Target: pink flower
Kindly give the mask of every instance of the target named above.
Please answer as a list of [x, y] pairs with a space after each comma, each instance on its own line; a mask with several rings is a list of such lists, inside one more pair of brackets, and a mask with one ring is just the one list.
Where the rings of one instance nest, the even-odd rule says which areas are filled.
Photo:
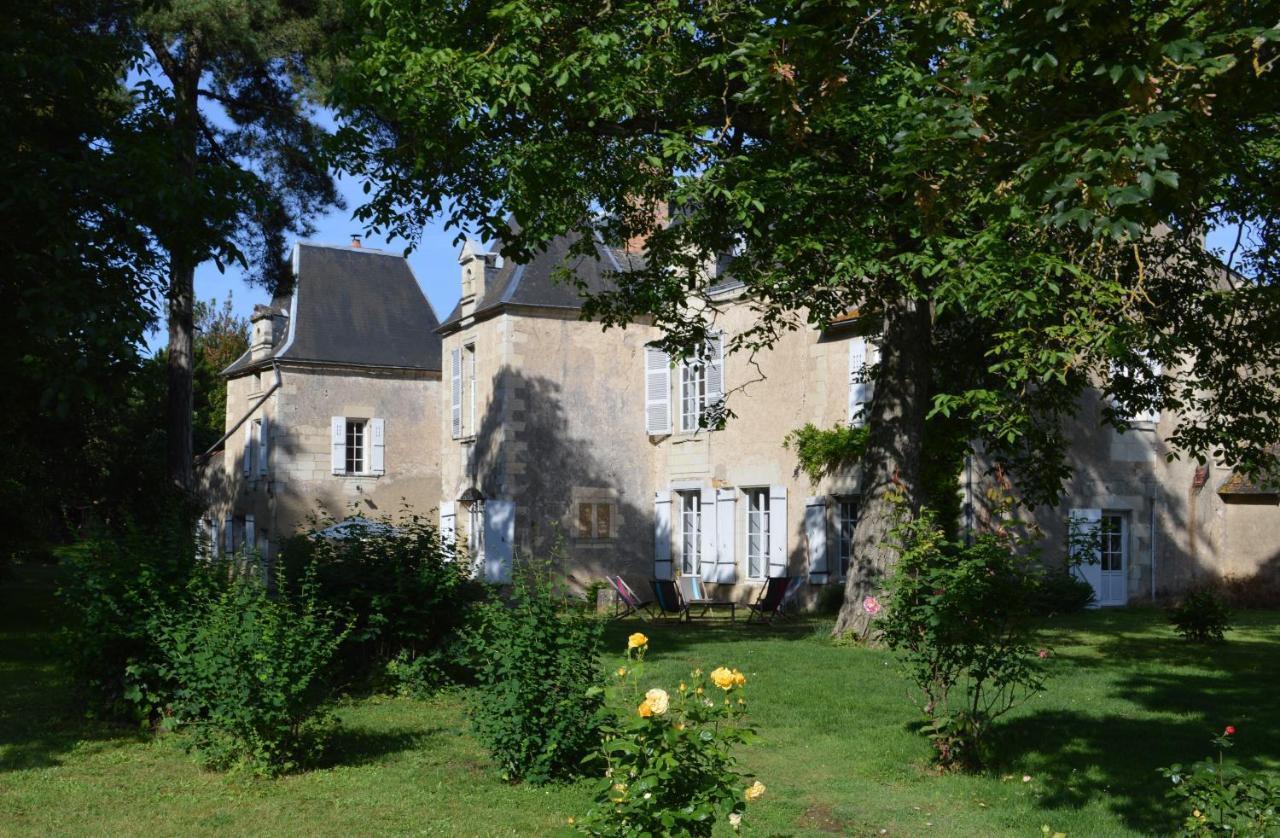
[[1040, 659], [1046, 659], [1050, 657], [1050, 653], [1048, 649], [1044, 648], [1040, 648], [1037, 654]]
[[882, 610], [882, 606], [874, 596], [866, 596], [863, 601], [863, 608], [866, 613], [873, 616], [877, 614]]
[[1229, 736], [1236, 733], [1236, 729], [1233, 725], [1228, 725], [1225, 729], [1225, 735]]

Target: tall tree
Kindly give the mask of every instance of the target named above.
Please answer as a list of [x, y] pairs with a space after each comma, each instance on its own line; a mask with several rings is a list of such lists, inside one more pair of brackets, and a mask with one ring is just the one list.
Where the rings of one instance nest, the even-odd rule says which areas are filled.
[[311, 79], [306, 59], [319, 51], [324, 35], [320, 4], [306, 0], [171, 0], [143, 5], [136, 16], [147, 46], [146, 76], [140, 86], [149, 115], [166, 130], [169, 141], [164, 156], [153, 163], [165, 171], [171, 191], [183, 200], [166, 202], [152, 224], [168, 258], [167, 308], [168, 326], [168, 468], [171, 481], [189, 491], [193, 477], [192, 420], [193, 409], [194, 273], [199, 264], [213, 258], [220, 267], [233, 260], [253, 267], [253, 278], [277, 292], [289, 281], [283, 253], [286, 234], [309, 234], [309, 218], [324, 207], [340, 203], [322, 149], [326, 135], [307, 96]]
[[[863, 511], [854, 536], [855, 566], [837, 630], [864, 631], [870, 617], [859, 606], [894, 560], [885, 536], [894, 496], [919, 504], [925, 416], [935, 410], [964, 422], [1019, 482], [1028, 503], [1054, 499], [1066, 473], [1062, 428], [1084, 388], [1096, 383], [1129, 407], [1173, 407], [1180, 417], [1172, 441], [1179, 450], [1257, 468], [1280, 428], [1259, 418], [1280, 412], [1280, 343], [1276, 342], [1277, 145], [1276, 20], [1274, 3], [1062, 0], [865, 3], [852, 0], [619, 0], [511, 0], [427, 6], [400, 0], [364, 0], [359, 11], [370, 26], [334, 95], [348, 122], [349, 166], [376, 186], [362, 217], [413, 242], [424, 221], [440, 213], [525, 255], [567, 231], [617, 242], [647, 235], [646, 267], [617, 277], [617, 290], [591, 298], [586, 312], [613, 326], [647, 314], [667, 330], [667, 349], [689, 355], [702, 345], [715, 277], [703, 268], [727, 253], [759, 316], [755, 328], [734, 338], [732, 349], [750, 352], [805, 324], [824, 325], [855, 307], [884, 326], [864, 462]], [[1240, 244], [1247, 277], [1225, 272], [1201, 246], [1204, 228], [1247, 221], [1256, 234]], [[655, 227], [656, 204], [668, 203], [681, 223]]]

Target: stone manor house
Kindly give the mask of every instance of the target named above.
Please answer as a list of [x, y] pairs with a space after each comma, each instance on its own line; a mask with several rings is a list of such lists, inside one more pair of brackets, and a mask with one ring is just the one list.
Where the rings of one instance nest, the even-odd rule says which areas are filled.
[[[618, 573], [642, 591], [648, 579], [699, 573], [717, 597], [745, 599], [769, 576], [801, 576], [809, 599], [821, 586], [840, 583], [848, 565], [859, 494], [857, 469], [811, 484], [782, 440], [800, 426], [858, 422], [871, 390], [862, 373], [877, 358], [874, 337], [857, 318], [788, 334], [771, 350], [750, 359], [723, 353], [725, 337], [752, 323], [742, 286], [727, 280], [715, 288], [722, 311], [708, 362], [672, 360], [651, 345], [658, 331], [643, 324], [608, 331], [582, 318], [576, 289], [554, 280], [560, 266], [571, 268], [591, 289], [600, 289], [634, 254], [600, 245], [593, 260], [569, 256], [567, 242], [558, 242], [524, 265], [466, 244], [459, 257], [461, 298], [440, 322], [404, 258], [353, 244], [350, 248], [299, 243], [293, 251], [294, 292], [254, 309], [250, 350], [224, 371], [228, 381], [226, 449], [205, 468], [209, 541], [223, 553], [253, 547], [266, 557], [320, 509], [337, 519], [394, 515], [406, 504], [420, 514], [437, 515], [443, 533], [465, 547], [485, 580], [505, 583], [518, 556], [559, 554], [577, 586]], [[1165, 417], [1145, 414], [1123, 435], [1101, 423], [1101, 395], [1087, 395], [1072, 434], [1075, 472], [1061, 507], [1035, 510], [1049, 558], [1062, 557], [1068, 518], [1084, 519], [1103, 530], [1101, 563], [1082, 568], [1103, 606], [1164, 597], [1210, 575], [1280, 580], [1280, 498], [1219, 466], [1166, 460]], [[722, 431], [698, 428], [705, 405], [723, 397], [736, 415]], [[981, 474], [961, 482], [968, 508], [977, 509], [986, 484]]]

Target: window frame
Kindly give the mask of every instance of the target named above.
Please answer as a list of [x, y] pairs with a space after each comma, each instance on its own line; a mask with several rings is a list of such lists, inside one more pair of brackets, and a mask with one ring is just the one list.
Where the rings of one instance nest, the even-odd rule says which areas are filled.
[[676, 490], [680, 505], [678, 511], [680, 518], [679, 538], [680, 554], [680, 575], [702, 576], [703, 538], [705, 529], [703, 521], [702, 496], [701, 488], [694, 490]]
[[[368, 420], [356, 417], [346, 417], [345, 440], [345, 475], [363, 475], [368, 474], [369, 458]], [[354, 430], [358, 430], [358, 444], [353, 441], [353, 434]], [[353, 455], [353, 451], [358, 453], [358, 457]], [[353, 463], [358, 467], [353, 469]]]
[[[770, 548], [770, 486], [748, 487], [742, 490], [744, 495], [745, 530], [744, 549], [746, 569], [746, 578], [750, 580], [765, 580], [768, 575]], [[753, 519], [758, 531], [757, 550], [753, 555], [751, 543]], [[758, 568], [756, 572], [752, 571], [752, 557], [758, 558]]]
[[[695, 433], [701, 429], [701, 419], [705, 411], [707, 398], [707, 371], [706, 364], [700, 361], [681, 361], [679, 382], [680, 390], [680, 433]], [[691, 387], [697, 391], [691, 394], [687, 390]], [[692, 412], [689, 410], [692, 403]]]
[[[845, 581], [852, 562], [853, 536], [861, 509], [860, 496], [837, 496], [835, 512], [836, 558], [836, 578], [841, 581]], [[851, 517], [846, 515], [847, 507], [852, 507], [853, 513]]]

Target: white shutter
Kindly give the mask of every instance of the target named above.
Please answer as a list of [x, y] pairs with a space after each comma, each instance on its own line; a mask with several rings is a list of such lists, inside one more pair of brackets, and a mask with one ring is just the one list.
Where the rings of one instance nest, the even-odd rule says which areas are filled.
[[708, 409], [714, 409], [723, 401], [725, 392], [724, 373], [724, 337], [722, 333], [708, 338], [708, 358], [706, 364], [706, 404]]
[[735, 543], [737, 490], [721, 488], [716, 493], [716, 501], [713, 513], [717, 520], [716, 535], [717, 535], [715, 572], [712, 581], [731, 584], [737, 581]]
[[706, 581], [715, 581], [717, 562], [718, 543], [717, 537], [716, 494], [715, 488], [702, 488], [700, 499], [701, 550], [700, 561], [700, 575]]
[[649, 435], [670, 434], [672, 429], [670, 382], [670, 360], [668, 355], [657, 347], [645, 346], [645, 355], [646, 430]]
[[385, 445], [384, 422], [383, 418], [371, 418], [368, 423], [368, 427], [370, 439], [370, 472], [375, 475], [385, 475]]
[[657, 492], [655, 496], [654, 519], [655, 524], [654, 539], [654, 578], [659, 579], [673, 579], [673, 571], [671, 549], [671, 498], [669, 492]]
[[229, 517], [224, 520], [223, 541], [223, 551], [224, 555], [231, 555], [234, 551], [234, 519]]
[[208, 530], [208, 556], [211, 558], [218, 556], [220, 547], [219, 538], [219, 528], [218, 523], [215, 519], [209, 518], [206, 523]]
[[848, 403], [848, 423], [855, 428], [865, 426], [865, 412], [868, 401], [868, 383], [865, 379], [867, 360], [867, 346], [866, 339], [862, 337], [853, 337], [849, 343], [849, 380]]
[[242, 549], [246, 555], [255, 548], [255, 520], [254, 515], [246, 514], [244, 521], [244, 533]]
[[1068, 522], [1068, 533], [1082, 539], [1089, 539], [1087, 544], [1070, 544], [1072, 550], [1073, 574], [1084, 581], [1088, 582], [1093, 589], [1095, 597], [1090, 607], [1094, 608], [1098, 607], [1102, 597], [1102, 577], [1100, 547], [1100, 537], [1102, 513], [1100, 509], [1083, 508], [1070, 510]]
[[442, 547], [445, 551], [447, 558], [452, 558], [452, 553], [456, 545], [456, 505], [454, 501], [441, 501], [439, 509], [440, 522], [439, 527], [439, 536]]
[[246, 422], [245, 426], [244, 443], [242, 455], [242, 470], [245, 477], [252, 477], [253, 453], [253, 449], [255, 442], [253, 436], [253, 422]]
[[333, 474], [345, 474], [346, 468], [346, 419], [342, 416], [333, 416], [331, 420], [331, 470]]
[[785, 486], [771, 486], [769, 492], [769, 535], [768, 558], [768, 577], [787, 576], [787, 491]]
[[515, 511], [514, 501], [496, 500], [487, 500], [484, 504], [484, 563], [485, 581], [496, 584], [511, 583], [514, 539]]
[[456, 348], [451, 351], [451, 397], [450, 401], [451, 409], [451, 436], [455, 439], [462, 437], [462, 384], [461, 349]]
[[269, 420], [265, 415], [260, 421], [257, 444], [258, 446], [258, 454], [257, 473], [263, 476], [267, 475], [268, 471], [269, 435]]
[[829, 568], [827, 530], [827, 500], [825, 496], [808, 497], [805, 502], [805, 525], [809, 564], [809, 581], [813, 584], [825, 584], [829, 577]]

